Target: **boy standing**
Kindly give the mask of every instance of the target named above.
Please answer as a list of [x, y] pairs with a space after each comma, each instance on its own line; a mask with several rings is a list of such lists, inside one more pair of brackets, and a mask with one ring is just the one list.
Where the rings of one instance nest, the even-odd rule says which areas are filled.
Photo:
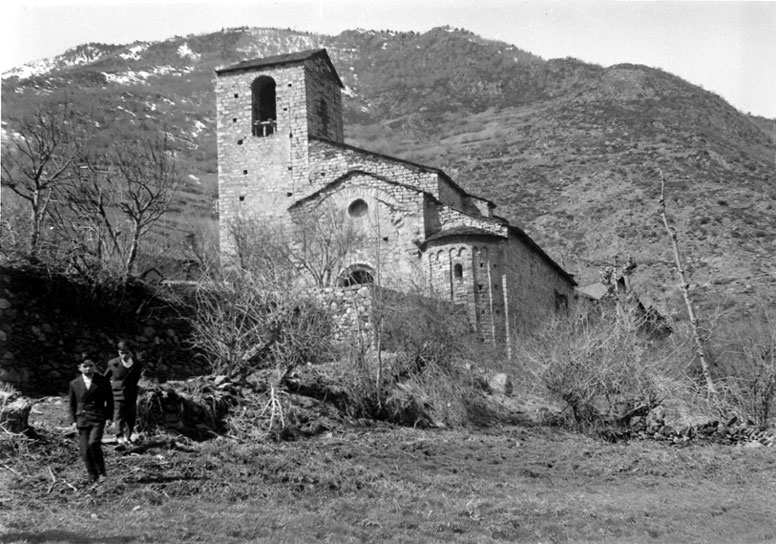
[[100, 476], [107, 476], [102, 448], [102, 440], [105, 424], [110, 420], [113, 409], [113, 399], [110, 383], [102, 376], [96, 373], [96, 367], [94, 361], [85, 357], [78, 367], [82, 375], [69, 382], [69, 409], [71, 422], [78, 429], [80, 453], [87, 470], [90, 482], [96, 483]]
[[118, 444], [131, 443], [137, 410], [136, 406], [138, 393], [138, 383], [142, 373], [142, 364], [137, 360], [133, 356], [129, 342], [122, 340], [117, 345], [119, 356], [109, 361], [104, 376], [110, 379], [114, 401], [114, 412], [113, 417]]

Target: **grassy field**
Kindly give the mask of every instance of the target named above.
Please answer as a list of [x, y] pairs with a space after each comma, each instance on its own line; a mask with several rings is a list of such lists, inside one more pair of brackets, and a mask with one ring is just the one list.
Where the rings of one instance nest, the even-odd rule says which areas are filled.
[[368, 542], [522, 542], [531, 543], [568, 542], [703, 543], [776, 542], [776, 449], [751, 449], [711, 444], [679, 446], [650, 441], [611, 444], [557, 429], [531, 426], [509, 426], [462, 430], [418, 430], [386, 426], [343, 427], [316, 438], [291, 442], [261, 442], [247, 444], [221, 438], [198, 444], [148, 436], [135, 451], [119, 451], [106, 444], [110, 477], [94, 489], [81, 484], [84, 472], [77, 455], [75, 439], [54, 428], [39, 429], [39, 440], [0, 451], [0, 543], [74, 543], [197, 542], [241, 543]]

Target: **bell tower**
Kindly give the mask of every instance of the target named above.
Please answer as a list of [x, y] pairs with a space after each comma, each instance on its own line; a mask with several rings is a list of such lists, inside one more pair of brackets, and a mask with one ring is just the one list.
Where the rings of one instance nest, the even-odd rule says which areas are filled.
[[229, 224], [239, 218], [255, 218], [263, 220], [284, 220], [289, 206], [310, 193], [309, 158], [310, 137], [344, 143], [341, 90], [343, 85], [325, 49], [321, 49], [252, 60], [216, 70], [217, 132], [219, 206], [219, 233], [222, 255], [231, 253], [232, 244], [229, 234]]

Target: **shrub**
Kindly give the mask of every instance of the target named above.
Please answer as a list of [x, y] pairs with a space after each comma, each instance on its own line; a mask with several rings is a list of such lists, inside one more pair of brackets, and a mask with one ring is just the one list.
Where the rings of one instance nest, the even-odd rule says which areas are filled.
[[214, 373], [231, 377], [244, 376], [258, 369], [277, 367], [285, 372], [300, 364], [325, 360], [332, 352], [333, 333], [331, 316], [316, 300], [302, 291], [272, 284], [264, 278], [256, 278], [247, 272], [233, 277], [229, 281], [205, 282], [198, 284], [195, 296], [195, 313], [191, 320], [193, 328], [192, 343], [206, 358]]
[[765, 429], [776, 417], [776, 311], [764, 306], [751, 313], [746, 319], [726, 325], [721, 333], [717, 333], [717, 361], [723, 376], [723, 394], [727, 402], [744, 417]]
[[670, 350], [660, 342], [653, 339], [613, 311], [599, 318], [576, 317], [554, 320], [527, 341], [524, 356], [535, 387], [554, 401], [561, 401], [567, 409], [569, 425], [582, 430], [593, 430], [606, 426], [626, 425], [631, 416], [645, 414], [664, 400], [682, 379], [683, 373], [673, 365]]
[[406, 295], [377, 288], [375, 294], [373, 319], [375, 328], [374, 351], [367, 346], [352, 350], [344, 356], [342, 374], [343, 386], [348, 392], [349, 401], [361, 417], [384, 419], [401, 424], [461, 425], [467, 422], [466, 399], [472, 395], [480, 395], [481, 391], [474, 390], [469, 374], [474, 351], [481, 343], [470, 331], [467, 321], [458, 309], [440, 299], [417, 293]]

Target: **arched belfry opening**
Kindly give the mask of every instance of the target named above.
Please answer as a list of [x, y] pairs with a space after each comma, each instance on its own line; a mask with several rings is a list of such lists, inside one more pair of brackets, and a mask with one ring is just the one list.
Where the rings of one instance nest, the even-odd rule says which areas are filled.
[[374, 276], [372, 268], [366, 265], [353, 265], [343, 272], [338, 279], [338, 287], [349, 287], [357, 285], [374, 284]]
[[270, 76], [260, 76], [254, 80], [251, 86], [252, 94], [252, 132], [253, 136], [262, 137], [266, 137], [276, 132], [276, 83]]

